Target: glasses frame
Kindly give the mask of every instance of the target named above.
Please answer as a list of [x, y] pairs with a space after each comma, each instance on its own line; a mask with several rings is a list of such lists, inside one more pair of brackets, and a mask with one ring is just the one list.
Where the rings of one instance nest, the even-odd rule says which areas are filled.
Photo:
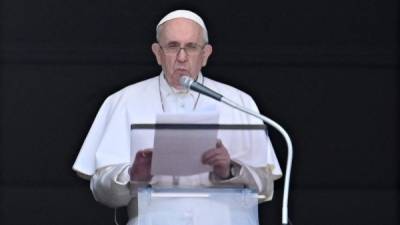
[[[157, 45], [158, 44], [160, 48], [165, 54], [172, 55], [178, 55], [182, 49], [186, 54], [191, 56], [200, 54], [208, 44], [209, 43], [206, 43], [202, 45], [195, 43], [188, 43], [191, 44], [195, 44], [198, 48], [200, 50], [196, 50], [196, 52], [192, 52], [187, 50], [188, 48], [188, 46], [184, 46], [184, 47], [179, 46], [179, 49], [178, 46], [174, 49], [170, 47], [168, 51], [168, 46], [165, 46], [161, 45], [158, 41]], [[174, 50], [173, 52], [170, 50]]]

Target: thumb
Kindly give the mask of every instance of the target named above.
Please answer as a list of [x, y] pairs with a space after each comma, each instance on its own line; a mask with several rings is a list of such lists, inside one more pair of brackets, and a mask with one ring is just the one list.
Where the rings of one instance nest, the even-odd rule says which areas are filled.
[[224, 147], [223, 146], [221, 139], [217, 139], [216, 148]]

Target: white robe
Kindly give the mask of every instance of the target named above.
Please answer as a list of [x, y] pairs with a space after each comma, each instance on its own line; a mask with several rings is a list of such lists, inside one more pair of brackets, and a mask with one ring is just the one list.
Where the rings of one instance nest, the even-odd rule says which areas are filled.
[[[134, 194], [135, 184], [130, 182], [127, 171], [131, 163], [131, 158], [136, 154], [132, 151], [131, 138], [131, 124], [155, 124], [156, 115], [163, 112], [163, 108], [160, 96], [160, 75], [129, 86], [115, 93], [107, 98], [101, 107], [72, 168], [79, 174], [91, 178], [91, 188], [96, 199], [109, 206], [116, 207], [128, 205], [128, 213], [131, 218], [137, 217], [137, 205]], [[266, 200], [271, 200], [273, 191], [273, 180], [278, 179], [282, 174], [281, 170], [268, 136], [266, 146], [261, 147], [252, 145], [252, 136], [244, 131], [240, 138], [222, 139], [232, 159], [241, 165], [240, 174], [232, 179], [222, 181], [206, 174], [202, 174], [184, 177], [180, 179], [180, 184], [187, 186], [209, 186], [219, 183], [243, 183], [258, 190], [262, 194], [267, 195]], [[205, 96], [200, 96], [195, 110], [200, 110], [213, 108], [219, 112], [219, 124], [263, 124], [260, 120], [248, 115]], [[256, 104], [248, 94], [229, 86], [204, 77], [204, 85], [220, 93], [226, 97], [254, 111], [258, 111]], [[151, 182], [152, 185], [167, 186], [172, 184], [172, 178], [167, 176], [154, 176]], [[129, 196], [134, 198], [131, 202]]]

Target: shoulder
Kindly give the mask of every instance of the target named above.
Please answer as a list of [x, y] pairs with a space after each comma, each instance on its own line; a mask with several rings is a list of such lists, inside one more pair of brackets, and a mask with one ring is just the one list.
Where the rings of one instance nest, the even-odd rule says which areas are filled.
[[144, 96], [150, 92], [154, 92], [154, 90], [156, 90], [158, 86], [158, 76], [156, 76], [130, 85], [123, 88], [107, 97], [106, 102], [108, 101], [113, 102], [119, 102], [128, 99], [131, 101], [135, 99], [140, 99]]
[[236, 99], [239, 98], [242, 100], [249, 101], [253, 101], [252, 97], [250, 95], [243, 91], [237, 88], [227, 84], [208, 78], [205, 77], [205, 86], [206, 86], [216, 91], [221, 93], [223, 95], [228, 98], [232, 98]]
[[[251, 96], [245, 92], [234, 87], [208, 78], [206, 78], [204, 84], [208, 87], [216, 91], [222, 95], [226, 98], [246, 108], [255, 112], [260, 113], [257, 105]], [[239, 111], [225, 104], [219, 103], [219, 106], [222, 111], [238, 113]], [[263, 123], [259, 120], [246, 114], [246, 121], [250, 123]], [[229, 119], [229, 116], [224, 117]], [[245, 114], [240, 114], [243, 115]]]

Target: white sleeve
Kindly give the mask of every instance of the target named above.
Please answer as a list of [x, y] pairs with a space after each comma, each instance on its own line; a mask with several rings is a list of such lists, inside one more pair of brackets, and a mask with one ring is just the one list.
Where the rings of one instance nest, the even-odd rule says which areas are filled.
[[92, 177], [90, 183], [90, 187], [92, 191], [94, 198], [99, 202], [113, 208], [117, 207], [126, 206], [132, 198], [130, 188], [130, 180], [128, 172], [130, 166], [129, 162], [124, 164], [113, 165], [97, 169], [95, 173]]
[[274, 190], [274, 182], [278, 177], [274, 176], [269, 168], [270, 167], [254, 167], [245, 165], [237, 161], [233, 163], [233, 169], [237, 171], [237, 174], [233, 177], [229, 179], [220, 179], [212, 173], [210, 175], [210, 180], [212, 183], [217, 185], [222, 184], [228, 184], [237, 185], [242, 184], [251, 189], [255, 189], [259, 194], [266, 197], [260, 201], [268, 201], [272, 199]]

